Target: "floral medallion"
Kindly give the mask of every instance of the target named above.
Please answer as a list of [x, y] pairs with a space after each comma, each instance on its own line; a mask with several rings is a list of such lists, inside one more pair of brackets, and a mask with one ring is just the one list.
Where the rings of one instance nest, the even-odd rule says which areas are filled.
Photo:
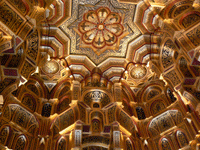
[[139, 79], [143, 78], [146, 74], [147, 73], [147, 69], [143, 66], [141, 65], [136, 65], [138, 66], [134, 66], [130, 71], [130, 76], [135, 79]]
[[150, 79], [153, 75], [153, 74], [149, 66], [150, 65], [138, 64], [140, 63], [136, 64], [132, 64], [132, 63], [128, 65], [127, 70], [128, 71], [125, 71], [124, 77], [128, 83], [132, 86], [137, 86], [144, 83]]
[[105, 61], [111, 58], [118, 58], [122, 59], [127, 57], [128, 45], [138, 37], [142, 34], [141, 32], [134, 22], [135, 14], [136, 4], [126, 3], [119, 2], [119, 0], [88, 0], [83, 2], [82, 0], [73, 0], [72, 2], [71, 17], [62, 23], [59, 28], [62, 30], [67, 37], [65, 39], [69, 38], [68, 44], [65, 49], [65, 53], [71, 55], [78, 55], [86, 57], [96, 65], [98, 66]]
[[50, 74], [54, 74], [58, 72], [59, 70], [59, 64], [55, 61], [47, 61], [42, 68], [45, 73]]
[[51, 60], [44, 62], [46, 63], [41, 64], [40, 68], [39, 72], [40, 70], [40, 75], [45, 81], [48, 80], [52, 80], [57, 81], [63, 74], [64, 73], [66, 72], [63, 65], [62, 66], [62, 61], [60, 60], [51, 59]]
[[83, 47], [92, 48], [94, 52], [98, 55], [109, 49], [110, 50], [117, 50], [119, 46], [120, 39], [122, 39], [125, 35], [123, 34], [124, 28], [122, 24], [122, 19], [119, 13], [113, 12], [110, 11], [109, 8], [105, 7], [101, 7], [94, 11], [89, 11], [83, 15], [83, 21], [79, 23], [78, 28], [82, 41], [81, 46]]

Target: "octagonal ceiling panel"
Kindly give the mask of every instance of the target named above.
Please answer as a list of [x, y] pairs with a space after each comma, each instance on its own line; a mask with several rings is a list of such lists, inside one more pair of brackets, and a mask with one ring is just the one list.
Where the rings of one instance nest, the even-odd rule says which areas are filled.
[[70, 38], [71, 42], [68, 54], [71, 55], [82, 55], [86, 56], [96, 65], [98, 65], [110, 57], [126, 58], [128, 44], [136, 38], [141, 35], [140, 31], [133, 22], [135, 13], [136, 4], [120, 3], [116, 0], [89, 0], [85, 1], [81, 0], [73, 0], [71, 4], [71, 8], [72, 12], [71, 17], [60, 25], [60, 27], [65, 34]]

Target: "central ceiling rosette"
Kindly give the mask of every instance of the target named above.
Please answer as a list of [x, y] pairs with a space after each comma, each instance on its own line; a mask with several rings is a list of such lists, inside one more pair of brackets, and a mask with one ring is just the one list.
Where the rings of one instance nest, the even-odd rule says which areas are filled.
[[123, 33], [124, 28], [121, 23], [122, 19], [119, 13], [111, 12], [108, 8], [104, 7], [100, 7], [95, 11], [88, 11], [88, 12], [84, 14], [82, 23], [80, 22], [78, 27], [82, 41], [81, 46], [84, 47], [92, 48], [92, 49], [97, 55], [101, 55], [100, 54], [108, 49], [113, 50], [117, 50], [119, 46], [119, 40], [125, 36], [124, 31]]
[[[73, 57], [79, 56], [83, 56], [82, 60], [86, 58], [90, 61], [96, 66], [100, 65], [106, 61], [108, 61], [113, 58], [118, 58], [122, 60], [126, 58], [128, 45], [134, 40], [141, 35], [139, 28], [135, 25], [134, 20], [135, 16], [136, 4], [123, 3], [116, 0], [98, 0], [86, 1], [78, 0], [76, 1], [72, 1], [71, 13], [71, 17], [62, 23], [59, 27], [65, 34], [69, 39], [70, 42], [65, 50], [66, 54]], [[78, 57], [76, 63], [81, 63]]]

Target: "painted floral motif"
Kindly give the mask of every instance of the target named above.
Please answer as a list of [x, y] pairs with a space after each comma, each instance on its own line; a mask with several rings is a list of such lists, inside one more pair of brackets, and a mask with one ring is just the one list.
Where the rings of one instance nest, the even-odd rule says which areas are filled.
[[[111, 12], [108, 8], [104, 7], [101, 7], [95, 11], [88, 11], [83, 17], [83, 21], [81, 22], [80, 23], [78, 28], [82, 36], [82, 40], [85, 44], [90, 45], [93, 50], [96, 49], [101, 52], [97, 52], [98, 55], [107, 49], [107, 48], [104, 47], [115, 46], [116, 46], [117, 42], [119, 42], [119, 36], [122, 35], [124, 29], [121, 23], [122, 20], [119, 14], [114, 12]], [[103, 51], [99, 49], [104, 49]]]

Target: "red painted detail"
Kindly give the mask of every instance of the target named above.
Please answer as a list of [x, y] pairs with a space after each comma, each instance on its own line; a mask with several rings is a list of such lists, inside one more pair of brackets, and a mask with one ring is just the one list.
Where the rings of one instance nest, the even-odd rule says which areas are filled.
[[4, 53], [15, 53], [14, 49], [12, 48], [10, 49], [3, 52]]
[[184, 84], [185, 85], [194, 85], [194, 84], [196, 80], [197, 79], [185, 79]]
[[194, 56], [194, 50], [193, 50], [188, 53], [191, 58], [195, 57]]
[[22, 42], [18, 36], [16, 39], [16, 46], [17, 46]]
[[4, 71], [4, 75], [9, 76], [18, 76], [17, 70], [15, 69], [3, 69]]

